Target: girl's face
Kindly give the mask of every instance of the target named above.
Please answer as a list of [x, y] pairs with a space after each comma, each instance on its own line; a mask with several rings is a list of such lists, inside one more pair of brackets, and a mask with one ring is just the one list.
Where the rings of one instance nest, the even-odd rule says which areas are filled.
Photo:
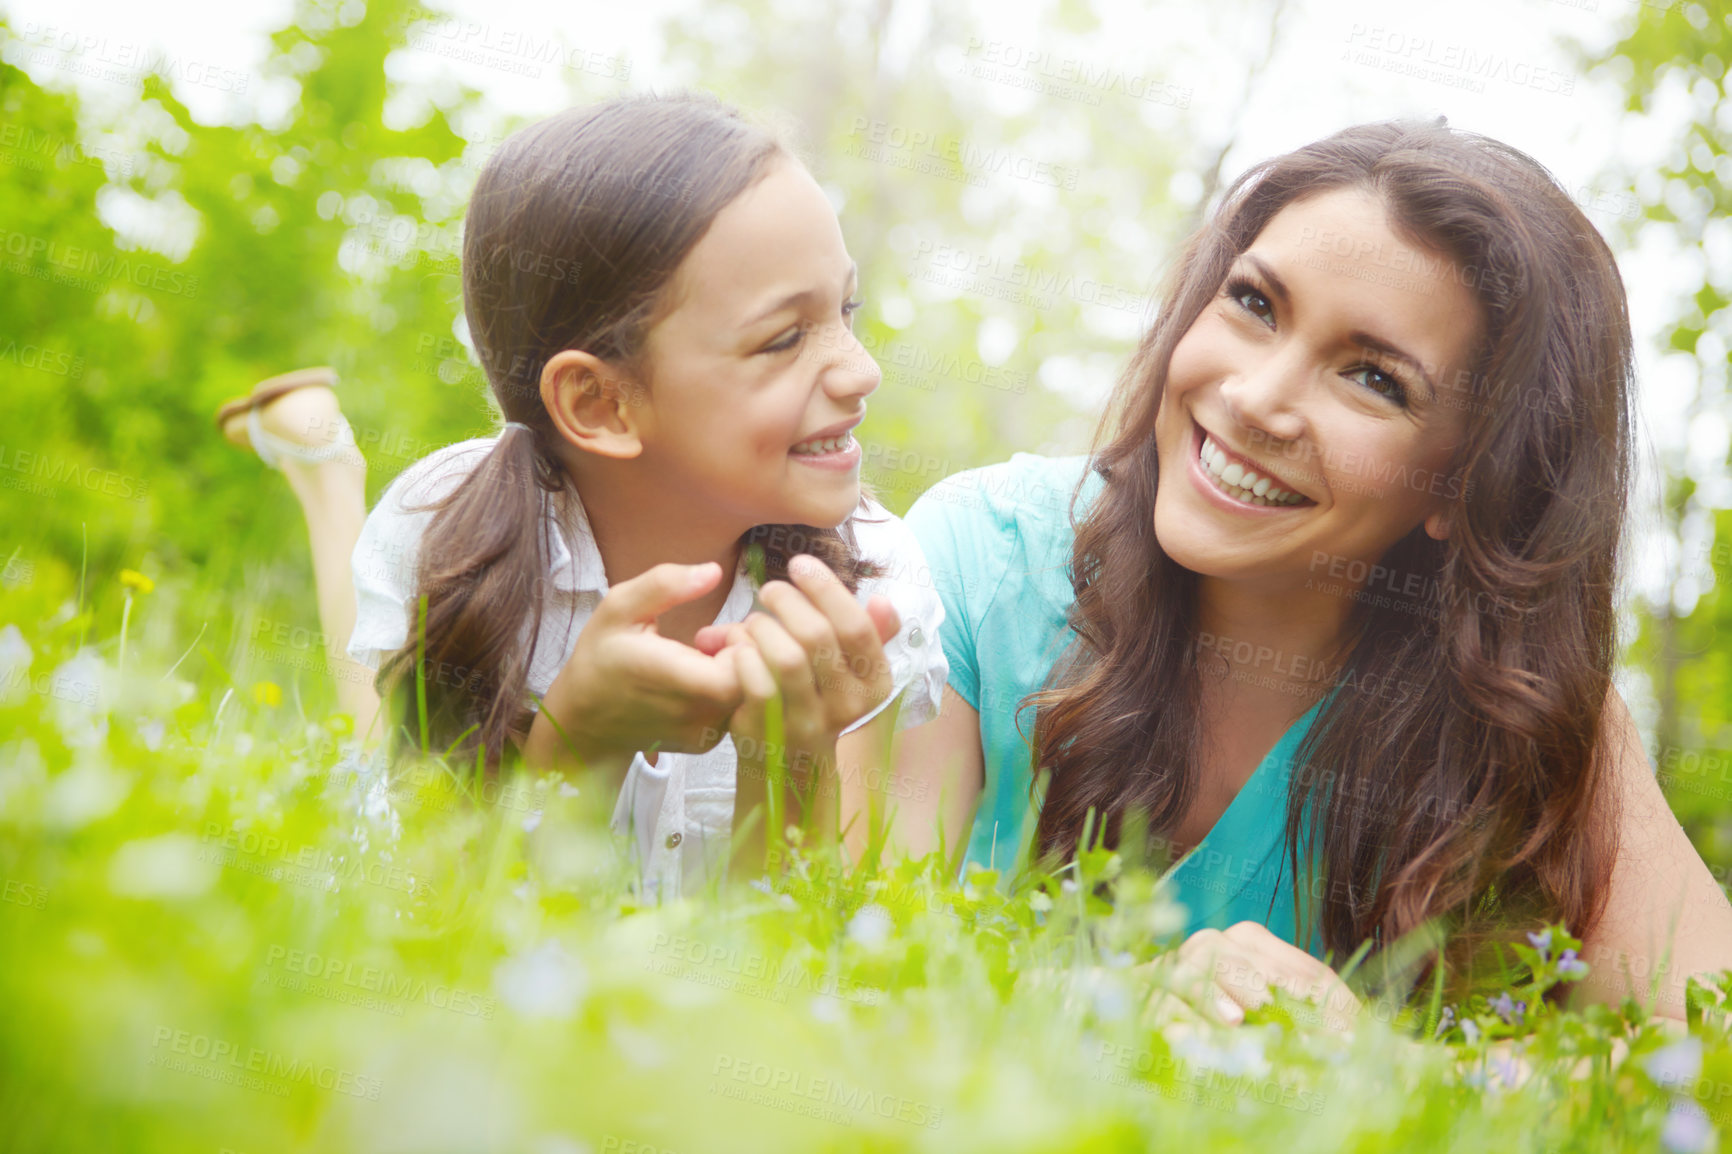
[[647, 346], [650, 382], [639, 419], [643, 462], [657, 481], [690, 500], [705, 502], [732, 532], [771, 522], [828, 527], [840, 525], [858, 504], [861, 449], [850, 432], [865, 417], [865, 399], [880, 383], [880, 370], [851, 332], [856, 274], [831, 205], [810, 175], [797, 162], [778, 158], [762, 178], [720, 212], [680, 266], [670, 287], [672, 308], [650, 331]]
[[1155, 423], [1160, 474], [1153, 524], [1162, 548], [1179, 563], [1205, 576], [1260, 580], [1274, 593], [1365, 569], [1422, 522], [1435, 537], [1446, 533], [1445, 510], [1460, 493], [1460, 479], [1446, 472], [1466, 424], [1459, 388], [1481, 332], [1481, 311], [1457, 266], [1442, 254], [1410, 244], [1392, 231], [1380, 200], [1362, 190], [1333, 190], [1291, 204], [1277, 214], [1235, 263], [1220, 291], [1177, 344]]

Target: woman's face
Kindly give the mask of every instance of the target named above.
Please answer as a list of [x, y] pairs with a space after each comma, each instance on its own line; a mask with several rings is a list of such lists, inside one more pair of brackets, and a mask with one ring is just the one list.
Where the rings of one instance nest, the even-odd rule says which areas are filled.
[[1160, 476], [1153, 523], [1162, 548], [1179, 563], [1205, 576], [1265, 582], [1272, 591], [1293, 588], [1328, 565], [1339, 575], [1354, 561], [1373, 563], [1422, 522], [1435, 537], [1447, 532], [1443, 513], [1460, 491], [1460, 479], [1446, 473], [1467, 421], [1452, 384], [1466, 376], [1481, 331], [1481, 311], [1459, 268], [1442, 254], [1413, 245], [1393, 232], [1381, 201], [1355, 188], [1321, 193], [1283, 208], [1235, 262], [1222, 289], [1176, 345], [1156, 424]]

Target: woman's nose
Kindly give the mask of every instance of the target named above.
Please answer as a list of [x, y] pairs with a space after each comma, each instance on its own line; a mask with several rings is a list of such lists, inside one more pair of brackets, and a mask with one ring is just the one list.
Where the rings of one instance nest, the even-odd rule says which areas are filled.
[[1259, 360], [1241, 366], [1241, 371], [1228, 376], [1221, 385], [1221, 395], [1233, 419], [1243, 427], [1265, 433], [1272, 441], [1291, 441], [1303, 435], [1309, 425], [1305, 417], [1305, 400], [1314, 374], [1297, 349], [1289, 348], [1270, 353]]

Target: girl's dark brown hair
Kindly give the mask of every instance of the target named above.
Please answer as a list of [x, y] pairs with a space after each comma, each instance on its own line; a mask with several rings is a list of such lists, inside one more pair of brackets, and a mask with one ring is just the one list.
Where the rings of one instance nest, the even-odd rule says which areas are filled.
[[1171, 834], [1196, 798], [1200, 688], [1194, 620], [1196, 576], [1163, 553], [1152, 526], [1159, 467], [1153, 430], [1175, 345], [1221, 289], [1230, 266], [1283, 207], [1333, 189], [1374, 193], [1405, 240], [1448, 256], [1482, 308], [1484, 329], [1471, 377], [1444, 388], [1469, 415], [1451, 476], [1459, 478], [1445, 542], [1416, 528], [1383, 558], [1384, 568], [1425, 577], [1417, 604], [1354, 603], [1342, 676], [1296, 754], [1286, 824], [1301, 944], [1316, 930], [1339, 958], [1368, 940], [1384, 944], [1436, 917], [1451, 927], [1451, 981], [1473, 980], [1466, 964], [1488, 942], [1548, 918], [1583, 936], [1600, 916], [1616, 846], [1608, 743], [1599, 739], [1615, 651], [1614, 587], [1630, 470], [1631, 339], [1622, 283], [1607, 245], [1551, 176], [1523, 152], [1437, 122], [1364, 124], [1256, 166], [1234, 183], [1168, 278], [1163, 309], [1124, 373], [1098, 436], [1094, 466], [1105, 486], [1076, 525], [1072, 567], [1076, 639], [1042, 691], [1033, 696], [1035, 765], [1051, 774], [1038, 825], [1038, 847], [1051, 858], [1073, 851], [1092, 808], [1114, 842], [1125, 814], [1136, 811], [1156, 834]]
[[[548, 505], [563, 496], [572, 482], [553, 451], [557, 436], [539, 394], [542, 368], [560, 350], [581, 349], [629, 371], [636, 382], [649, 386], [644, 339], [667, 305], [667, 284], [719, 213], [788, 154], [774, 138], [713, 98], [683, 95], [624, 98], [555, 115], [512, 135], [489, 159], [467, 208], [462, 263], [465, 316], [476, 351], [505, 419], [529, 429], [507, 428], [489, 454], [451, 493], [428, 507], [436, 512], [421, 544], [415, 586], [427, 602], [424, 635], [412, 616], [409, 645], [382, 664], [380, 690], [401, 695], [400, 718], [408, 734], [420, 736], [416, 680], [424, 684], [430, 747], [473, 756], [478, 745], [492, 768], [532, 718], [525, 698], [550, 561]], [[833, 527], [759, 526], [745, 537], [763, 543], [768, 578], [785, 577], [787, 560], [803, 550], [828, 564], [852, 591], [871, 570]]]

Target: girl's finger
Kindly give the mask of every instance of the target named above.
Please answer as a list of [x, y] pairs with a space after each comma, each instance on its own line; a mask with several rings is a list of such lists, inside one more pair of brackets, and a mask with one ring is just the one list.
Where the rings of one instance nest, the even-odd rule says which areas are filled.
[[737, 646], [732, 649], [741, 687], [746, 700], [743, 704], [754, 704], [760, 709], [777, 693], [777, 684], [774, 676], [755, 645], [746, 644]]
[[[790, 560], [788, 567], [790, 579], [827, 618], [844, 652], [851, 656], [875, 656], [881, 653], [882, 639], [877, 623], [828, 567], [815, 558], [802, 554]], [[894, 607], [889, 607], [891, 616], [895, 616]]]
[[801, 645], [814, 672], [833, 661], [841, 646], [830, 621], [799, 588], [785, 582], [768, 582], [759, 592], [759, 599], [774, 615], [779, 624]]
[[821, 704], [808, 654], [798, 641], [775, 619], [765, 614], [753, 613], [746, 619], [746, 628], [771, 673], [784, 700], [784, 718], [790, 722], [790, 731], [802, 730], [813, 720], [821, 717]]

